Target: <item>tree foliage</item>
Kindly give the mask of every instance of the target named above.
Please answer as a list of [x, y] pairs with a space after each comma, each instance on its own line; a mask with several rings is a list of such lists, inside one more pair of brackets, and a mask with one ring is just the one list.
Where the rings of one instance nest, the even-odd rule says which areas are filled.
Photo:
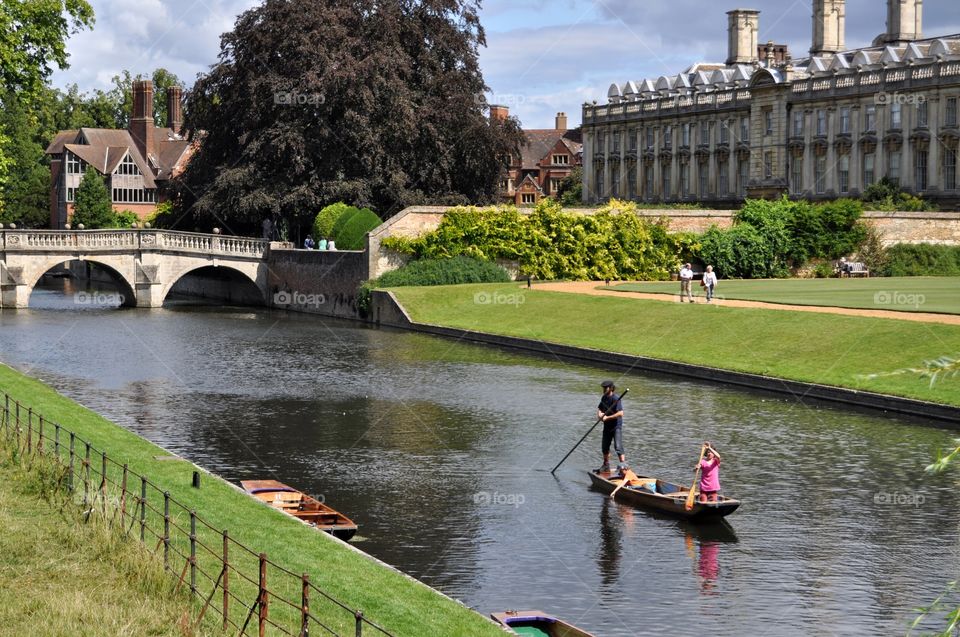
[[180, 205], [199, 217], [212, 216], [253, 224], [267, 217], [280, 216], [300, 225], [313, 224], [308, 212], [334, 201], [372, 207], [389, 216], [405, 205], [427, 201], [455, 203], [493, 201], [503, 167], [501, 157], [518, 149], [522, 137], [517, 121], [490, 122], [482, 96], [486, 88], [478, 64], [478, 48], [486, 44], [476, 0], [397, 0], [353, 2], [267, 0], [239, 17], [233, 31], [222, 36], [219, 63], [197, 81], [188, 98], [186, 126], [190, 131], [203, 131], [203, 142], [180, 180]]
[[82, 223], [86, 229], [91, 229], [112, 227], [117, 220], [113, 210], [110, 195], [103, 179], [93, 167], [87, 167], [77, 190], [72, 221], [75, 228]]

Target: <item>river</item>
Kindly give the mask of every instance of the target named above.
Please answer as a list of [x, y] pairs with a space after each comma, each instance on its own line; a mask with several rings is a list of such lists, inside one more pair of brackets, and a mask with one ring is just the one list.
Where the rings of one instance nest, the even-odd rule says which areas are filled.
[[[892, 635], [905, 633], [918, 607], [934, 601], [958, 571], [958, 497], [954, 477], [923, 474], [936, 449], [950, 444], [953, 432], [933, 424], [847, 410], [663, 376], [618, 373], [421, 335], [284, 312], [173, 303], [159, 310], [120, 309], [80, 304], [55, 281], [33, 293], [30, 309], [0, 311], [0, 360], [45, 381], [106, 417], [230, 480], [275, 478], [326, 499], [360, 524], [356, 546], [484, 613], [523, 606], [552, 612], [601, 636], [660, 635]], [[627, 458], [636, 471], [689, 482], [701, 442], [710, 439], [725, 457], [720, 476], [725, 492], [744, 501], [725, 527], [700, 528], [644, 514], [590, 490], [586, 470], [599, 465], [598, 431], [552, 476], [549, 470], [592, 424], [603, 377], [631, 390], [625, 401]]]

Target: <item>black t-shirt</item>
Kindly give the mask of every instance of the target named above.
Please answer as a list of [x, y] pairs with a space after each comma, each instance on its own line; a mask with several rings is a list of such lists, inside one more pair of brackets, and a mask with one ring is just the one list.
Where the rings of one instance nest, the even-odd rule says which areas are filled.
[[[597, 408], [605, 414], [613, 414], [622, 411], [622, 406], [620, 396], [615, 393], [609, 395], [605, 394], [601, 396], [600, 402]], [[614, 420], [610, 420], [604, 421], [604, 426], [613, 427], [622, 425], [622, 417], [618, 417]]]

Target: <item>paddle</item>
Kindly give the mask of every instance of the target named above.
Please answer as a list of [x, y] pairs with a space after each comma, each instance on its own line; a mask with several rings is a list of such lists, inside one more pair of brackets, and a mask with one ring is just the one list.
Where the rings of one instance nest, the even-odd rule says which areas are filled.
[[700, 457], [697, 464], [693, 484], [691, 487], [685, 503], [685, 510], [690, 511], [694, 506], [696, 485], [700, 475], [701, 469], [701, 463], [707, 447], [704, 444], [701, 449]]
[[[585, 439], [590, 435], [597, 425], [603, 421], [602, 417], [597, 420], [597, 421], [586, 433], [551, 471], [552, 475], [562, 464]], [[629, 392], [629, 387], [619, 396], [620, 400]], [[617, 406], [614, 404], [605, 412], [605, 416], [613, 412], [609, 411]]]
[[639, 478], [631, 469], [626, 469], [624, 472], [624, 478], [616, 488], [611, 492], [610, 496], [611, 500], [615, 495], [628, 481], [635, 480], [639, 480]]

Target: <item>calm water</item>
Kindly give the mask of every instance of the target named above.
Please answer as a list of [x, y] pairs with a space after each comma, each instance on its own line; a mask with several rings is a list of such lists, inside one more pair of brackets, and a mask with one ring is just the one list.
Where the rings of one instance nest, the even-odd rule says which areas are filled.
[[542, 608], [603, 636], [656, 635], [903, 635], [916, 607], [931, 602], [958, 573], [958, 497], [953, 478], [924, 475], [934, 449], [948, 444], [954, 432], [938, 427], [817, 406], [664, 377], [618, 375], [618, 385], [632, 389], [625, 402], [627, 456], [636, 470], [688, 482], [702, 440], [711, 439], [725, 457], [721, 478], [726, 492], [745, 501], [728, 526], [700, 529], [626, 508], [591, 490], [585, 471], [599, 463], [597, 431], [553, 478], [550, 469], [591, 425], [601, 379], [610, 372], [406, 333], [366, 328], [350, 323], [264, 310], [171, 306], [156, 311], [79, 307], [54, 290], [37, 290], [30, 310], [0, 312], [0, 357], [134, 431], [232, 481], [272, 477], [322, 496], [361, 525], [357, 546], [483, 612], [520, 607]]

